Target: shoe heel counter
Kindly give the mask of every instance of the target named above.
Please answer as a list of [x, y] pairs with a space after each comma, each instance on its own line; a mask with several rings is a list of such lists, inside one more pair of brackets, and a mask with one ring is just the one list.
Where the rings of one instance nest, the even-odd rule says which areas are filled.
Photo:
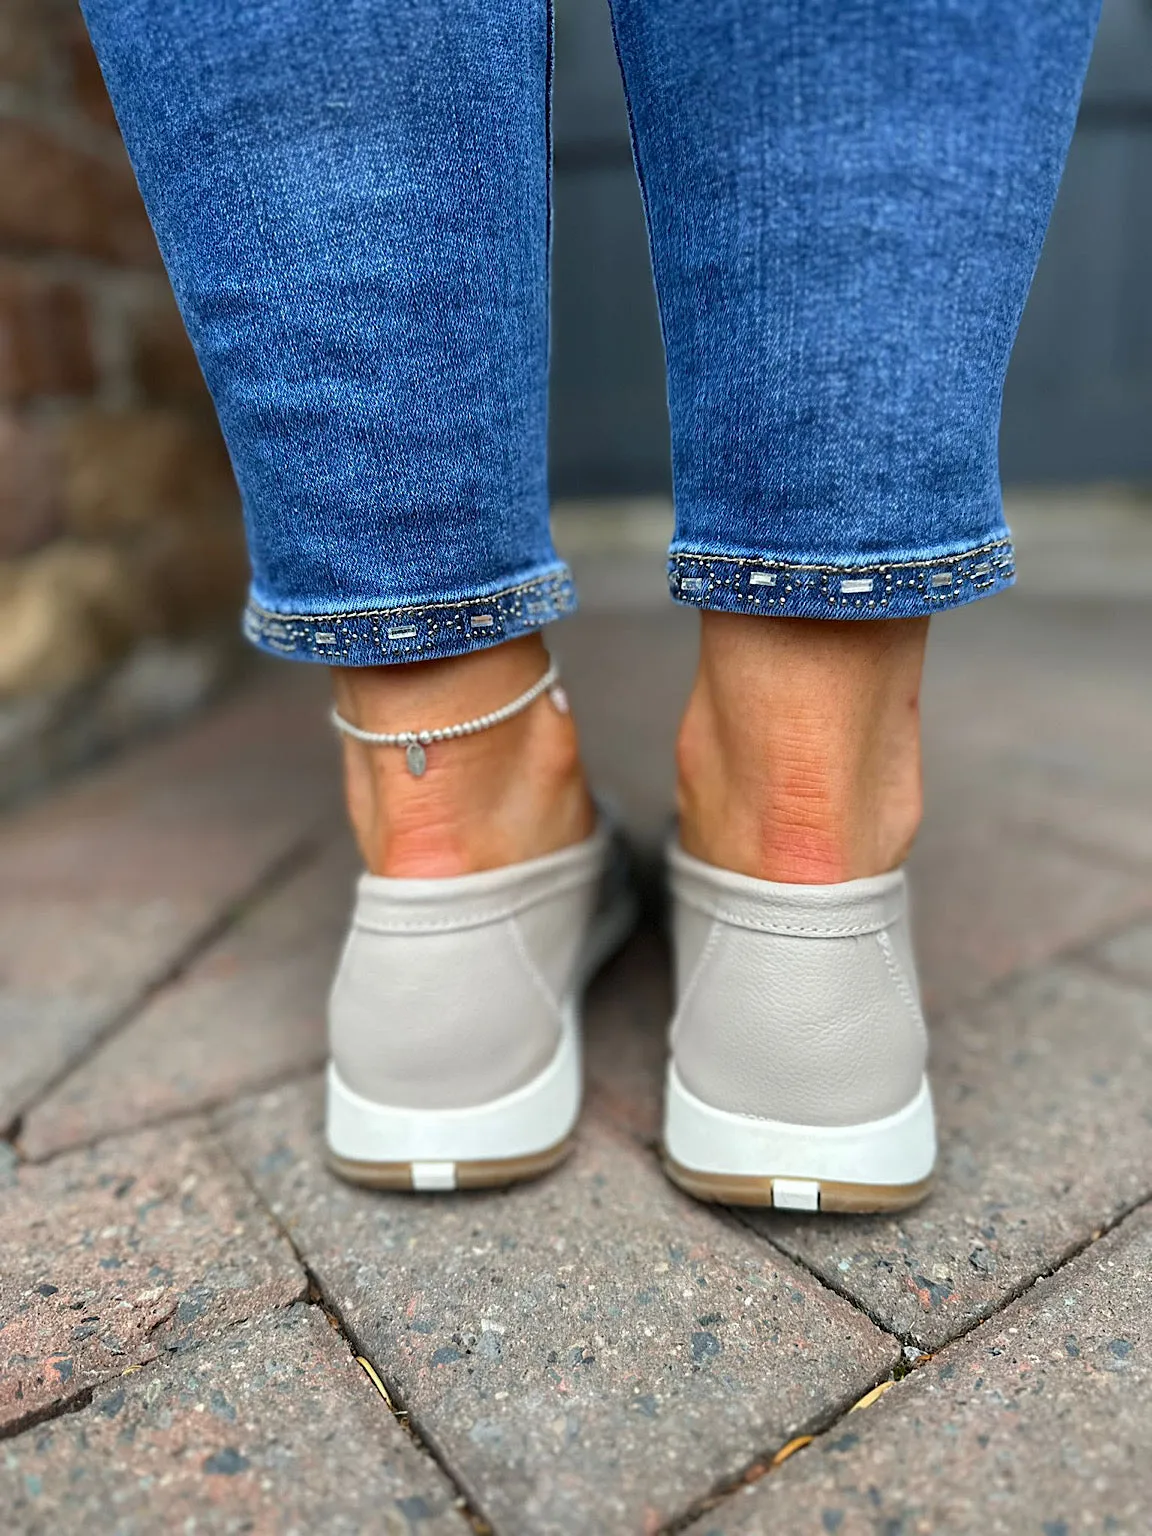
[[856, 1124], [893, 1114], [920, 1091], [927, 1055], [927, 1038], [914, 974], [905, 965], [906, 937], [890, 928], [843, 937], [808, 937], [751, 931], [715, 920], [684, 988], [671, 1031], [676, 1067], [686, 1087], [702, 1101], [731, 1112], [808, 1125]]
[[420, 1109], [459, 1109], [501, 1097], [528, 1082], [554, 1058], [561, 1032], [561, 1016], [555, 1000], [532, 960], [513, 916], [467, 929], [426, 927], [384, 932], [354, 924], [333, 982], [328, 1007], [330, 1054], [341, 1080], [354, 1092], [377, 1103]]

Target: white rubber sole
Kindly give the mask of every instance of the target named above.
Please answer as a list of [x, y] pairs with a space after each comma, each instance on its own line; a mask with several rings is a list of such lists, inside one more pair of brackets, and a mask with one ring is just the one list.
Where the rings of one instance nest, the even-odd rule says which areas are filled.
[[540, 1175], [566, 1156], [581, 1106], [583, 1081], [580, 1017], [580, 996], [595, 973], [627, 939], [637, 919], [637, 901], [627, 890], [606, 911], [593, 920], [577, 970], [573, 992], [563, 1010], [561, 1037], [554, 1059], [537, 1077], [506, 1095], [483, 1104], [453, 1109], [429, 1110], [379, 1104], [358, 1095], [343, 1083], [333, 1063], [328, 1066], [326, 1132], [330, 1164], [345, 1180], [377, 1188], [437, 1190], [501, 1185]]
[[929, 1192], [936, 1158], [936, 1137], [931, 1091], [926, 1077], [914, 1099], [906, 1107], [882, 1119], [849, 1126], [812, 1126], [762, 1119], [721, 1110], [699, 1100], [682, 1084], [674, 1064], [670, 1064], [666, 1085], [664, 1145], [665, 1166], [672, 1180], [698, 1198], [730, 1204], [769, 1205], [795, 1210], [879, 1211], [900, 1209], [916, 1203]]

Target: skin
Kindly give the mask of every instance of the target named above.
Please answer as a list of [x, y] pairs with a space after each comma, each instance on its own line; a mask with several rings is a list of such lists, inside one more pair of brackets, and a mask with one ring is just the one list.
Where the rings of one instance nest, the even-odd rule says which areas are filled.
[[678, 737], [678, 796], [684, 849], [707, 862], [759, 878], [790, 883], [826, 884], [884, 873], [904, 862], [921, 820], [922, 801], [919, 699], [928, 619], [868, 622], [768, 619], [710, 612], [702, 614], [700, 664]]
[[[886, 872], [904, 861], [922, 816], [919, 691], [929, 621], [827, 622], [702, 613], [699, 666], [679, 731], [677, 753], [680, 836], [685, 849], [708, 863], [764, 879], [792, 883], [832, 883]], [[574, 722], [543, 697], [512, 722], [430, 751], [427, 773], [414, 780], [400, 751], [343, 739], [346, 805], [366, 867], [375, 874], [406, 878], [445, 877], [493, 868], [546, 854], [588, 836], [595, 816], [582, 764]], [[336, 705], [350, 722], [370, 731], [387, 732], [453, 723], [500, 707], [535, 682], [548, 665], [543, 641], [535, 635], [471, 656], [382, 668], [333, 669]]]
[[[403, 751], [342, 737], [346, 804], [364, 863], [372, 874], [409, 878], [439, 878], [480, 871], [540, 856], [585, 838], [595, 821], [573, 720], [543, 697], [518, 716], [490, 730], [429, 749], [426, 774], [416, 779], [408, 772]], [[535, 635], [468, 656], [389, 667], [332, 669], [336, 707], [350, 723], [375, 733], [454, 724], [503, 706], [532, 685], [548, 667], [543, 639]]]

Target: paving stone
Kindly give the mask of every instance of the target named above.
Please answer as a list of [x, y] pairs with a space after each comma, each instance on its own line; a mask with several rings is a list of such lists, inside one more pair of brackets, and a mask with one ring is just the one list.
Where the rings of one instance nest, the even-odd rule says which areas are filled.
[[1035, 965], [1131, 921], [1152, 901], [1152, 783], [1145, 768], [1152, 752], [1152, 715], [1140, 652], [1150, 636], [1148, 620], [1118, 622], [1096, 605], [1024, 603], [990, 604], [987, 624], [959, 615], [938, 627], [933, 640], [924, 697], [927, 815], [912, 862], [918, 934], [929, 1002], [941, 1009], [972, 997], [1020, 967]]
[[912, 917], [926, 1008], [935, 1015], [980, 996], [1016, 972], [1041, 965], [1067, 950], [1080, 946], [1147, 911], [1152, 902], [1152, 875], [1121, 868], [1018, 828], [995, 812], [995, 790], [987, 783], [988, 806], [947, 800], [931, 802], [910, 862]]
[[1102, 942], [1093, 949], [1087, 958], [1122, 978], [1138, 985], [1152, 987], [1152, 922], [1142, 922], [1134, 925]]
[[635, 615], [592, 613], [557, 626], [555, 644], [580, 730], [583, 753], [594, 788], [622, 811], [630, 832], [647, 847], [660, 848], [667, 833], [674, 808], [674, 744], [680, 711], [687, 699], [694, 670], [698, 624], [695, 615], [668, 604], [663, 613]]
[[332, 747], [323, 720], [323, 679], [305, 669], [284, 670], [282, 680], [262, 671], [260, 684], [235, 696], [210, 715], [0, 824], [0, 1128], [23, 1109], [131, 1004], [165, 975], [241, 899], [335, 810], [337, 788]]
[[970, 802], [962, 813], [977, 822], [990, 818], [1041, 837], [1101, 855], [1120, 865], [1146, 864], [1152, 856], [1152, 783], [1146, 769], [1152, 754], [1152, 724], [1146, 662], [1152, 632], [1152, 613], [1146, 604], [1029, 602], [1012, 593], [1006, 600], [957, 612], [934, 627], [924, 692], [924, 725], [929, 811], [956, 798]]
[[937, 1189], [923, 1205], [899, 1216], [801, 1220], [776, 1212], [748, 1213], [751, 1224], [868, 1310], [884, 1327], [932, 1350], [988, 1314], [1152, 1192], [1152, 997], [1081, 968], [1064, 967], [1024, 979], [996, 1000], [950, 1017], [933, 1030], [933, 1073], [941, 1138]]
[[945, 615], [932, 626], [924, 697], [925, 721], [931, 735], [983, 750], [1008, 748], [1015, 753], [1059, 740], [1092, 753], [1099, 743], [1110, 753], [1152, 744], [1152, 719], [1146, 709], [1131, 709], [1136, 701], [1147, 702], [1147, 654], [1152, 635], [1152, 609], [1145, 603], [1034, 601], [1017, 592]]
[[407, 1437], [319, 1308], [300, 1305], [238, 1326], [210, 1343], [194, 1345], [167, 1364], [152, 1367], [100, 1387], [89, 1408], [29, 1431], [0, 1450], [0, 1500], [5, 1508], [5, 1528], [15, 1536], [47, 1536], [86, 1528], [129, 1536], [151, 1536], [159, 1530], [275, 1536], [318, 1531], [335, 1536], [465, 1536], [472, 1528], [454, 1506], [454, 1492], [435, 1466]]
[[[1152, 754], [1152, 741], [1098, 728], [1086, 733], [1066, 716], [1061, 723], [1049, 720], [1023, 723], [1015, 737], [986, 750], [958, 740], [935, 720], [926, 724], [926, 773], [930, 808], [952, 801], [966, 801], [965, 814], [978, 821], [991, 817], [1013, 827], [1017, 834], [1050, 842], [1122, 868], [1146, 873], [1152, 854], [1152, 783], [1146, 769]], [[1148, 712], [1140, 690], [1130, 689], [1116, 708], [1125, 717]]]
[[575, 1157], [551, 1178], [504, 1193], [439, 1197], [375, 1194], [342, 1186], [322, 1169], [319, 1085], [296, 1085], [221, 1114], [230, 1146], [286, 1227], [346, 1326], [478, 1507], [504, 1536], [650, 1531], [805, 1424], [820, 1421], [890, 1370], [899, 1349], [859, 1313], [728, 1220], [679, 1196], [633, 1139], [586, 1120]]
[[780, 1532], [889, 1536], [944, 1532], [954, 1536], [1076, 1536], [1092, 1532], [1129, 1536], [1147, 1530], [1152, 1497], [1152, 1220], [1144, 1210], [1054, 1276], [1040, 1280], [1025, 1297], [888, 1391], [876, 1404], [837, 1424], [809, 1448], [793, 1456], [752, 1490], [720, 1505], [690, 1528], [694, 1536], [757, 1536]]
[[108, 1134], [223, 1102], [321, 1064], [325, 1054], [325, 1001], [350, 908], [357, 861], [349, 839], [342, 834], [315, 860], [242, 915], [231, 929], [169, 985], [154, 995], [139, 1013], [32, 1110], [21, 1129], [20, 1146], [27, 1157], [37, 1159]]
[[596, 980], [586, 996], [584, 1014], [587, 1103], [617, 1125], [648, 1142], [659, 1135], [667, 1034], [671, 1011], [670, 961], [664, 936], [653, 918], [647, 918], [622, 952]]
[[188, 1127], [119, 1139], [40, 1167], [22, 1167], [0, 1195], [0, 1223], [6, 1251], [0, 1294], [0, 1423], [13, 1424], [76, 1398], [91, 1387], [165, 1351], [179, 1350], [239, 1320], [298, 1299], [305, 1284], [299, 1264], [219, 1145]]
[[[1152, 863], [1152, 783], [1145, 772], [1141, 784], [1116, 784], [1089, 789], [1047, 780], [1035, 768], [1003, 762], [987, 773], [998, 783], [1013, 825], [1022, 833], [1064, 847], [1097, 862], [1101, 860], [1145, 877]], [[1142, 768], [1152, 757], [1151, 751], [1142, 757]]]

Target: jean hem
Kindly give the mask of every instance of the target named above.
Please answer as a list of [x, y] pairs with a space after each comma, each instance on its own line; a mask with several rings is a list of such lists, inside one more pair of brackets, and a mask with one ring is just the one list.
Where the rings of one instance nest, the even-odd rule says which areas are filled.
[[1007, 537], [961, 551], [916, 560], [803, 564], [765, 557], [717, 555], [704, 551], [678, 550], [670, 556], [668, 568], [670, 591], [675, 601], [698, 608], [773, 616], [842, 619], [881, 619], [925, 616], [945, 608], [958, 607], [1011, 586], [1015, 580], [1014, 553], [1011, 539]]
[[459, 599], [311, 615], [277, 613], [250, 597], [242, 620], [245, 637], [261, 650], [291, 659], [340, 666], [373, 666], [450, 657], [489, 647], [531, 632], [576, 610], [575, 588], [567, 565], [556, 565], [517, 584]]

